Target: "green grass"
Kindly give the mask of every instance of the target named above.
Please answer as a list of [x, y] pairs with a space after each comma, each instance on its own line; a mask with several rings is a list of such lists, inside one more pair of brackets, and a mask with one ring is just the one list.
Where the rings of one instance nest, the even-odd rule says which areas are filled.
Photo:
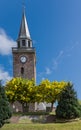
[[81, 120], [77, 121], [76, 121], [68, 123], [58, 123], [44, 124], [36, 124], [38, 123], [35, 124], [31, 123], [29, 124], [25, 123], [11, 124], [6, 124], [0, 129], [3, 130], [81, 130]]

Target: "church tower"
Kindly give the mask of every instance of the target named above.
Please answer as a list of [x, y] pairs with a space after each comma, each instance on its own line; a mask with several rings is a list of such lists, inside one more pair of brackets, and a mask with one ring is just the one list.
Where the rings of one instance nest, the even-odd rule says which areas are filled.
[[26, 19], [25, 10], [24, 10], [22, 15], [21, 26], [20, 24], [20, 29], [17, 41], [17, 47], [13, 47], [12, 49], [13, 57], [13, 76], [16, 77], [20, 77], [30, 79], [34, 78], [35, 82], [36, 80], [36, 52], [34, 47], [33, 46], [32, 41], [28, 27], [27, 21]]

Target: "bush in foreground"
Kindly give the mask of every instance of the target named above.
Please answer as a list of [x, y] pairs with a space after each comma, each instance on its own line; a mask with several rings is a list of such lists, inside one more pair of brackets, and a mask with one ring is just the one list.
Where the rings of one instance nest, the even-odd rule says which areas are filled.
[[9, 103], [6, 96], [5, 92], [4, 87], [3, 88], [0, 84], [0, 127], [2, 127], [4, 125], [5, 121], [6, 120], [10, 118], [12, 114], [11, 113], [10, 106], [9, 108]]
[[79, 104], [75, 90], [73, 89], [73, 85], [70, 83], [68, 83], [68, 84], [64, 90], [62, 92], [60, 96], [60, 100], [58, 101], [58, 105], [56, 111], [56, 117], [58, 118], [69, 119], [73, 119], [81, 116], [81, 105]]

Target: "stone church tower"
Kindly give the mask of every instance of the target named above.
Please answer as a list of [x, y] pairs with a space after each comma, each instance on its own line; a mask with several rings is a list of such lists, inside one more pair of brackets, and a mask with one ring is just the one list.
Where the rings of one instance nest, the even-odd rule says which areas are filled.
[[[20, 77], [25, 78], [31, 80], [33, 78], [36, 82], [36, 53], [35, 49], [32, 44], [32, 42], [29, 31], [27, 22], [25, 12], [25, 11], [24, 9], [21, 22], [20, 29], [17, 41], [17, 47], [13, 47], [12, 49], [13, 59], [13, 77]], [[19, 112], [17, 111], [22, 111], [22, 107], [20, 103], [19, 102], [15, 102], [12, 107], [13, 107], [13, 111]], [[34, 111], [35, 109], [35, 104], [31, 104], [33, 103], [29, 104], [29, 111]]]
[[17, 47], [13, 47], [12, 49], [13, 57], [13, 77], [20, 77], [30, 79], [34, 78], [35, 82], [36, 80], [36, 53], [35, 49], [32, 44], [32, 42], [29, 31], [27, 22], [25, 12], [25, 11], [24, 9], [21, 22], [20, 29], [17, 41]]

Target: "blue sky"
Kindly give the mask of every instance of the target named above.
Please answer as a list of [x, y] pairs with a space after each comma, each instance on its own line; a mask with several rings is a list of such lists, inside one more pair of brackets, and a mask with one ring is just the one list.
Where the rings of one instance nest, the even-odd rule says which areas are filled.
[[[61, 81], [63, 80], [68, 81], [72, 81], [77, 92], [78, 98], [81, 99], [81, 0], [25, 0], [26, 6], [26, 15], [29, 28], [32, 40], [33, 40], [33, 45], [34, 45], [36, 49], [37, 65], [37, 83], [39, 83], [42, 79], [46, 79], [47, 78], [52, 81], [54, 80]], [[0, 79], [5, 80], [9, 79], [13, 76], [13, 72], [11, 47], [15, 45], [16, 44], [15, 42], [18, 36], [20, 25], [22, 14], [22, 0], [13, 0], [15, 1], [7, 0], [0, 0]]]

